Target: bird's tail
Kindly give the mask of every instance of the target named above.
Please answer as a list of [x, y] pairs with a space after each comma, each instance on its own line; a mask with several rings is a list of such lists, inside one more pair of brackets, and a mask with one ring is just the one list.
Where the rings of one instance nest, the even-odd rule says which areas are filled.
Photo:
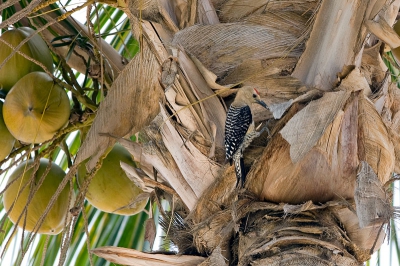
[[235, 171], [237, 179], [236, 187], [239, 188], [243, 188], [245, 181], [246, 175], [246, 171], [244, 163], [244, 160], [242, 156], [237, 156], [239, 157], [235, 160]]

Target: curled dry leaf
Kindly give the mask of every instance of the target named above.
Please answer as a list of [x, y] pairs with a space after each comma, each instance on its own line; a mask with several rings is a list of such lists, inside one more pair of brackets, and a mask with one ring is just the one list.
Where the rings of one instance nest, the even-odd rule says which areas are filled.
[[293, 101], [294, 100], [290, 100], [279, 104], [275, 104], [267, 107], [269, 108], [269, 109], [273, 114], [274, 119], [280, 119], [288, 108], [292, 105]]
[[315, 205], [312, 201], [310, 201], [304, 202], [306, 203], [296, 205], [288, 204], [284, 204], [283, 209], [285, 215], [289, 215], [298, 214], [305, 211], [312, 210], [324, 209], [328, 207], [343, 205], [336, 201], [330, 201], [324, 204]]
[[369, 20], [365, 22], [365, 24], [368, 30], [392, 48], [396, 48], [400, 46], [400, 38], [396, 32], [393, 29], [386, 21], [383, 17], [379, 16], [378, 17], [377, 21], [375, 20]]
[[139, 170], [128, 164], [121, 161], [120, 163], [121, 167], [124, 171], [129, 179], [133, 182], [134, 182], [136, 186], [140, 188], [142, 190], [149, 193], [150, 192], [154, 189], [147, 187], [143, 179], [146, 175], [141, 173]]
[[[188, 104], [184, 105], [180, 105], [178, 102], [178, 99], [177, 99], [179, 95], [177, 93], [173, 88], [165, 92], [165, 97], [169, 105], [174, 111], [173, 117], [170, 118], [172, 119], [176, 119], [184, 128], [193, 133], [196, 131], [198, 131], [199, 123], [198, 123], [200, 118], [196, 113], [194, 108], [190, 108], [189, 103], [189, 101], [185, 102]], [[203, 134], [200, 135], [204, 136]]]
[[368, 82], [375, 90], [380, 88], [378, 86], [383, 83], [386, 78], [387, 67], [384, 63], [380, 54], [381, 43], [379, 42], [374, 46], [369, 48], [365, 48], [363, 53], [361, 65], [361, 70], [364, 76]]
[[221, 97], [225, 97], [231, 94], [232, 92], [230, 91], [236, 91], [234, 90], [230, 90], [230, 88], [234, 86], [233, 84], [229, 84], [224, 86], [217, 84], [216, 81], [218, 77], [212, 72], [205, 67], [197, 58], [192, 55], [190, 57], [193, 62], [201, 73], [207, 83], [209, 87], [215, 90], [224, 90], [224, 92], [218, 92], [218, 93]]
[[151, 193], [156, 187], [161, 189], [168, 193], [177, 197], [178, 198], [180, 198], [179, 194], [176, 193], [173, 189], [166, 185], [148, 177], [140, 168], [135, 168], [130, 165], [123, 162], [121, 162], [121, 167], [125, 172], [130, 180], [134, 182], [137, 186], [147, 193]]

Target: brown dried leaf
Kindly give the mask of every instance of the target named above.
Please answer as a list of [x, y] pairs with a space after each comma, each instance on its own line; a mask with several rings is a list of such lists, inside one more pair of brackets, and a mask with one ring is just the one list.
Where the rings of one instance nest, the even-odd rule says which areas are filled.
[[[198, 131], [199, 125], [198, 120], [199, 122], [200, 117], [196, 113], [194, 108], [186, 107], [189, 105], [180, 105], [177, 100], [178, 96], [177, 92], [173, 89], [170, 89], [165, 92], [165, 97], [167, 101], [171, 108], [175, 111], [174, 116], [182, 126], [190, 132], [194, 133], [192, 132]], [[200, 134], [204, 136], [204, 135], [200, 133]]]
[[310, 25], [309, 16], [295, 12], [291, 11], [269, 11], [259, 14], [254, 14], [246, 18], [244, 21], [255, 24], [262, 25], [267, 25], [283, 31], [288, 32], [295, 35], [295, 36], [300, 37], [304, 34], [306, 30]]
[[184, 177], [198, 198], [213, 181], [219, 174], [220, 166], [203, 154], [193, 145], [189, 139], [188, 140], [182, 139], [182, 137], [176, 130], [162, 106], [161, 109], [161, 114], [163, 119], [163, 123], [161, 126], [161, 131], [165, 146], [171, 154]]
[[[178, 54], [179, 62], [183, 75], [181, 83], [187, 82], [190, 87], [185, 89], [185, 93], [192, 103], [196, 103], [192, 106], [196, 113], [194, 115], [198, 116], [198, 128], [206, 139], [211, 142], [215, 142], [216, 147], [223, 147], [224, 135], [224, 129], [226, 114], [225, 110], [218, 97], [211, 89], [202, 75], [192, 60], [184, 51], [180, 50]], [[217, 128], [216, 132], [212, 129], [213, 125]], [[203, 126], [207, 131], [202, 130]]]
[[148, 241], [150, 245], [150, 250], [153, 250], [153, 246], [156, 236], [156, 226], [154, 220], [154, 218], [150, 218], [146, 220], [145, 225], [145, 232], [144, 241]]
[[268, 105], [269, 110], [273, 113], [274, 119], [280, 119], [287, 109], [292, 105], [293, 101], [291, 98], [290, 100], [282, 103], [276, 104], [269, 106]]
[[175, 255], [153, 254], [146, 253], [131, 249], [117, 247], [105, 246], [107, 247], [102, 247], [91, 250], [91, 252], [97, 256], [105, 259], [111, 262], [124, 265], [141, 266], [150, 266], [148, 265], [157, 266], [195, 266], [203, 262], [206, 258], [198, 256], [180, 255], [179, 256]]
[[374, 171], [368, 163], [362, 160], [361, 164], [361, 168], [357, 176], [357, 180], [356, 185], [354, 199], [355, 197], [357, 215], [359, 220], [360, 229], [366, 227], [389, 222], [392, 215], [390, 200], [388, 198], [384, 190], [382, 185]]
[[221, 252], [221, 247], [219, 246], [215, 248], [209, 257], [205, 261], [198, 265], [199, 266], [224, 266], [228, 264], [228, 262], [224, 257]]
[[[272, 133], [272, 138], [260, 158], [254, 164], [248, 175], [246, 185], [248, 189], [260, 197], [260, 199], [275, 202], [284, 202], [292, 204], [298, 204], [310, 200], [314, 202], [324, 202], [332, 200], [338, 197], [343, 198], [350, 198], [354, 196], [355, 177], [358, 165], [357, 144], [357, 127], [358, 111], [357, 107], [358, 99], [355, 92], [348, 101], [343, 110], [339, 110], [332, 122], [326, 126], [322, 135], [315, 145], [296, 163], [292, 163], [290, 152], [291, 145], [280, 135]], [[299, 113], [300, 105], [294, 104], [271, 131], [276, 132], [288, 122], [295, 114]], [[332, 107], [327, 104], [327, 108]]]
[[[142, 128], [150, 123], [153, 118], [158, 114], [159, 110], [158, 104], [162, 99], [162, 89], [158, 80], [159, 70], [160, 65], [158, 59], [164, 56], [161, 51], [152, 49], [145, 41], [140, 54], [131, 60], [114, 82], [107, 96], [101, 104], [94, 121], [77, 155], [75, 163], [78, 164], [87, 158], [91, 157], [86, 166], [90, 170], [93, 168], [100, 157], [105, 152], [107, 148], [115, 143], [115, 139], [104, 135], [100, 136], [99, 133], [106, 133], [118, 137], [122, 137], [133, 131], [137, 132]], [[155, 39], [153, 45], [157, 44]], [[156, 50], [159, 54], [154, 54]]]
[[128, 164], [121, 161], [120, 164], [121, 167], [124, 171], [129, 179], [133, 182], [134, 182], [137, 187], [146, 192], [151, 192], [153, 189], [148, 188], [143, 180], [143, 178], [144, 176], [140, 173], [132, 166]]
[[[204, 78], [207, 83], [208, 86], [213, 89], [224, 90], [229, 90], [230, 88], [234, 86], [233, 84], [229, 84], [224, 86], [217, 84], [216, 81], [218, 77], [212, 72], [205, 67], [196, 57], [192, 56], [190, 56], [191, 59], [198, 69]], [[219, 95], [223, 97], [228, 95], [230, 94], [229, 91], [227, 91], [225, 95], [222, 95], [220, 92]]]
[[351, 93], [343, 91], [339, 91], [337, 92], [333, 92], [325, 93], [322, 98], [312, 102], [295, 115], [294, 115], [280, 132], [282, 136], [290, 145], [290, 156], [294, 164], [295, 163], [305, 156], [312, 147], [314, 147], [325, 131], [328, 125], [333, 121], [337, 114], [343, 107], [344, 104], [349, 97]]
[[288, 215], [297, 214], [306, 211], [319, 209], [323, 209], [329, 207], [340, 205], [341, 205], [340, 202], [334, 201], [330, 201], [325, 204], [320, 204], [316, 205], [310, 200], [306, 202], [305, 203], [296, 205], [286, 204], [283, 207], [285, 214], [290, 214]]
[[368, 30], [371, 32], [388, 45], [393, 49], [399, 47], [400, 45], [400, 38], [391, 26], [387, 23], [385, 19], [380, 16], [378, 16], [378, 21], [370, 20], [366, 21], [365, 24]]
[[[297, 62], [297, 58], [293, 57], [286, 57], [284, 58], [275, 58], [263, 60], [255, 59], [250, 59], [243, 62], [221, 79], [220, 83], [224, 85], [229, 86], [226, 84], [237, 84], [241, 83], [245, 86], [255, 86], [259, 88], [267, 87], [268, 88], [275, 92], [275, 83], [272, 81], [283, 79], [287, 79], [292, 78], [291, 86], [296, 80], [300, 87], [304, 85], [295, 78], [288, 76], [282, 76], [281, 73], [290, 73], [295, 66]], [[279, 95], [282, 97], [286, 97], [285, 92]]]
[[[173, 158], [165, 147], [160, 135], [159, 134], [159, 129], [162, 122], [161, 117], [157, 116], [157, 117], [146, 130], [148, 137], [151, 137], [149, 142], [144, 144], [136, 143], [122, 138], [118, 139], [119, 143], [127, 149], [139, 162], [141, 166], [154, 167], [170, 185], [178, 194], [182, 199], [191, 211], [194, 207], [198, 198], [193, 190], [185, 179]], [[150, 171], [146, 171], [148, 176], [152, 176], [154, 174]]]
[[375, 84], [379, 84], [383, 82], [386, 76], [387, 67], [384, 63], [380, 54], [381, 43], [379, 41], [375, 46], [368, 48], [364, 48], [361, 65], [361, 70], [370, 85], [376, 87]]
[[[288, 33], [271, 27], [246, 23], [225, 23], [227, 24], [203, 25], [196, 25], [185, 29], [177, 33], [174, 37], [172, 44], [175, 46], [182, 46], [186, 52], [194, 55], [208, 69], [220, 77], [246, 60], [253, 59], [264, 59], [291, 56], [300, 56], [301, 49], [297, 48], [291, 49], [293, 45], [296, 41], [298, 37]], [[210, 40], [212, 40], [212, 46], [210, 46]]]
[[369, 95], [371, 94], [371, 90], [367, 81], [365, 77], [359, 68], [355, 68], [348, 74], [346, 78], [343, 79], [339, 87], [340, 90], [353, 91], [357, 91], [362, 90], [365, 95]]
[[383, 123], [381, 115], [377, 112], [374, 105], [364, 95], [360, 95], [358, 102], [359, 109], [358, 114], [358, 156], [361, 161], [366, 161], [377, 175], [379, 180], [383, 183], [387, 182], [394, 169], [395, 159], [394, 147], [389, 137], [389, 133], [384, 123]]

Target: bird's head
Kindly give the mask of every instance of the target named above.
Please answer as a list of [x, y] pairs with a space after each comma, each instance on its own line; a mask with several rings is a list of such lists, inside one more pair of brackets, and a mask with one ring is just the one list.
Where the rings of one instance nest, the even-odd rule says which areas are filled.
[[260, 95], [257, 89], [256, 88], [246, 87], [245, 87], [238, 90], [235, 100], [236, 104], [240, 105], [241, 104], [249, 105], [253, 103], [255, 103], [259, 104], [265, 108], [268, 108], [265, 102], [261, 100]]

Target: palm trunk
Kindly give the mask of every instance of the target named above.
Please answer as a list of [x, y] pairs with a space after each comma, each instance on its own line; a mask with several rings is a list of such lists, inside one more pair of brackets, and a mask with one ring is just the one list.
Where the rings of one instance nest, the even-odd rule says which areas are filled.
[[[395, 125], [389, 117], [397, 115], [389, 100], [396, 101], [397, 95], [387, 82], [387, 75], [375, 75], [386, 71], [381, 63], [381, 53], [365, 41], [369, 33], [364, 24], [373, 19], [393, 23], [399, 3], [369, 0], [347, 1], [274, 1], [194, 1], [161, 1], [130, 1], [126, 11], [132, 22], [133, 34], [141, 43], [141, 53], [124, 68], [99, 109], [96, 119], [77, 157], [76, 165], [92, 155], [88, 167], [92, 168], [107, 147], [118, 141], [130, 150], [148, 178], [156, 175], [159, 180], [166, 181], [174, 190], [187, 210], [173, 212], [169, 238], [180, 248], [179, 252], [208, 256], [203, 265], [214, 265], [215, 261], [233, 265], [358, 265], [369, 258], [371, 251], [378, 249], [383, 240], [382, 224], [388, 223], [387, 205], [379, 206], [375, 202], [388, 201], [385, 193], [375, 197], [375, 201], [364, 201], [376, 190], [381, 190], [398, 164], [398, 147], [392, 143], [397, 136], [392, 129]], [[231, 100], [230, 94], [239, 86], [256, 86], [270, 108], [270, 112], [255, 109], [256, 123], [270, 119], [271, 137], [266, 136], [245, 151], [246, 165], [250, 168], [245, 191], [236, 192], [234, 170], [224, 165], [223, 136], [226, 104]], [[96, 250], [96, 254], [116, 262], [127, 253], [105, 248]], [[121, 138], [129, 133], [139, 131], [144, 143], [132, 143]], [[109, 124], [110, 113], [116, 114], [123, 121]], [[129, 173], [139, 179], [144, 180], [135, 168]], [[140, 259], [131, 255], [131, 264], [140, 265]], [[361, 164], [366, 165], [367, 172], [361, 172]], [[365, 186], [365, 182], [374, 183], [377, 187]], [[144, 118], [135, 121], [132, 117]]]

